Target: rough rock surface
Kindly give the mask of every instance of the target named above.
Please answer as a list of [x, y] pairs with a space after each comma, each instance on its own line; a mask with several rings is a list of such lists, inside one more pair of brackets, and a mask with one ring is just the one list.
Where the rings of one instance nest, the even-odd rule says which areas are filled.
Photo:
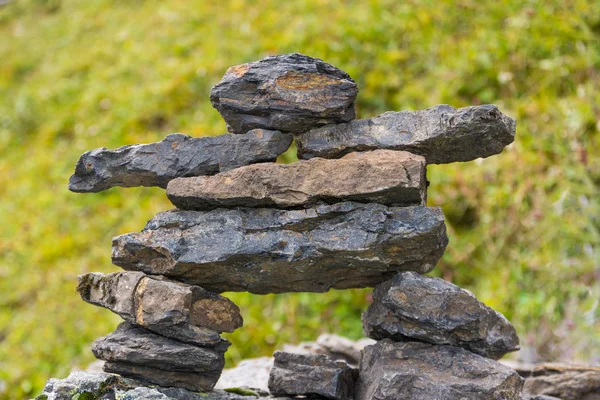
[[175, 386], [195, 391], [211, 390], [217, 381], [224, 366], [224, 353], [229, 345], [225, 340], [218, 348], [199, 347], [164, 337], [125, 321], [116, 330], [105, 337], [98, 339], [93, 343], [92, 350], [95, 356], [99, 359], [107, 361], [104, 366], [105, 372], [111, 372], [163, 386]]
[[107, 308], [116, 313], [126, 320], [165, 336], [202, 346], [214, 346], [221, 343], [220, 332], [232, 332], [243, 325], [243, 320], [238, 307], [228, 299], [197, 286], [192, 286], [165, 280], [160, 277], [149, 277], [140, 272], [121, 272], [104, 275], [100, 273], [91, 273], [79, 276], [79, 284], [77, 289], [84, 301]]
[[335, 360], [343, 360], [352, 366], [356, 366], [360, 363], [361, 351], [367, 346], [377, 342], [370, 338], [362, 338], [355, 341], [338, 335], [325, 333], [321, 335], [313, 342], [304, 342], [297, 344], [284, 344], [281, 350], [288, 353], [303, 354], [323, 354]]
[[316, 128], [297, 136], [296, 141], [299, 157], [306, 159], [315, 157], [338, 158], [350, 152], [380, 149], [403, 150], [424, 156], [429, 164], [440, 164], [471, 160], [500, 153], [505, 146], [513, 142], [516, 131], [516, 124], [515, 120], [501, 113], [495, 105], [482, 105], [456, 109], [448, 105], [438, 105], [425, 110], [414, 111], [388, 112], [373, 118], [352, 121], [347, 123]]
[[[89, 399], [108, 400], [112, 399], [129, 400], [248, 400], [258, 398], [247, 391], [244, 395], [218, 390], [201, 393], [193, 392], [180, 388], [172, 388], [157, 386], [147, 387], [144, 383], [131, 379], [105, 373], [94, 373], [79, 371], [71, 373], [66, 379], [49, 379], [41, 395], [37, 396], [35, 400], [58, 400]], [[260, 397], [262, 399], [267, 398], [277, 400], [272, 397]], [[289, 398], [278, 398], [284, 400]]]
[[310, 355], [286, 353], [277, 351], [274, 355], [274, 365], [271, 370], [268, 384], [270, 392], [274, 395], [289, 395], [322, 396], [328, 399], [341, 400], [353, 399], [357, 370], [351, 367], [344, 361], [331, 359], [324, 355]]
[[524, 391], [527, 395], [534, 396], [544, 395], [557, 397], [563, 400], [600, 400], [600, 367], [571, 365], [563, 364], [550, 363], [537, 366], [530, 373], [525, 375], [525, 382]]
[[157, 186], [166, 188], [168, 182], [174, 178], [205, 175], [211, 175], [253, 163], [273, 161], [290, 147], [293, 138], [280, 132], [259, 129], [248, 132], [242, 135], [225, 135], [196, 138], [181, 134], [171, 134], [161, 141], [156, 143], [126, 146], [113, 150], [102, 148], [92, 150], [83, 154], [78, 161], [69, 182], [69, 190], [76, 192], [98, 192], [116, 186], [126, 187], [145, 186]]
[[259, 61], [236, 66], [229, 68], [220, 82], [212, 88], [210, 97], [212, 105], [217, 109], [227, 123], [228, 130], [233, 133], [242, 133], [255, 128], [275, 129], [287, 132], [302, 132], [316, 126], [349, 121], [355, 117], [354, 103], [358, 90], [357, 86], [348, 74], [322, 60], [295, 53], [267, 57]]
[[227, 172], [208, 177], [179, 178], [170, 182], [167, 189], [167, 195], [173, 204], [181, 209], [192, 210], [205, 210], [221, 207], [264, 207], [275, 206], [280, 208], [299, 207], [310, 207], [320, 203], [332, 203], [344, 201], [375, 202], [388, 205], [408, 206], [413, 205], [425, 205], [427, 187], [425, 158], [410, 153], [387, 150], [379, 150], [371, 152], [349, 154], [340, 159], [330, 160], [320, 158], [288, 164], [265, 163], [246, 166]]
[[460, 348], [451, 346], [440, 346], [417, 342], [396, 343], [386, 339], [364, 349], [356, 389], [355, 400], [492, 400], [521, 400], [523, 380], [516, 372], [503, 365]]
[[204, 212], [174, 210], [158, 214], [146, 226], [143, 232], [122, 235], [113, 239], [113, 262], [127, 270], [139, 270], [149, 274], [160, 274], [192, 284], [200, 284], [208, 290], [216, 292], [233, 291], [246, 291], [258, 294], [292, 292], [324, 292], [332, 288], [342, 289], [373, 286], [392, 277], [397, 271], [412, 270], [422, 273], [430, 271], [441, 257], [447, 244], [447, 238], [442, 209], [418, 206], [395, 208], [382, 205], [345, 202], [303, 210], [252, 209], [216, 210]]
[[392, 279], [376, 287], [373, 293], [374, 301], [362, 315], [364, 335], [377, 340], [388, 338], [397, 341], [422, 341], [431, 343], [458, 346], [488, 358], [497, 359], [508, 353], [519, 349], [519, 339], [513, 326], [504, 316], [476, 299], [472, 293], [442, 279], [424, 276], [411, 272], [404, 272], [397, 275]]

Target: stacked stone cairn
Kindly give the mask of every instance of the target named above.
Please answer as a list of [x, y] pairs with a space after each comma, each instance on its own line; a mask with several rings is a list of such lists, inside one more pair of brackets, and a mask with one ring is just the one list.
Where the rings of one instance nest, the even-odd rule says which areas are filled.
[[[94, 356], [105, 361], [104, 370], [155, 385], [198, 391], [211, 391], [224, 368], [224, 354], [230, 343], [220, 336], [243, 326], [239, 308], [219, 293], [232, 291], [259, 294], [293, 292], [325, 292], [331, 289], [375, 287], [371, 306], [363, 314], [364, 333], [378, 342], [365, 348], [358, 368], [325, 355], [277, 352], [268, 387], [273, 396], [312, 396], [331, 399], [520, 399], [523, 382], [516, 372], [494, 361], [520, 347], [515, 330], [506, 318], [477, 300], [471, 293], [441, 279], [425, 276], [441, 258], [448, 242], [442, 209], [427, 206], [426, 165], [462, 162], [498, 154], [515, 139], [515, 121], [490, 104], [456, 109], [444, 104], [420, 111], [387, 112], [374, 118], [355, 120], [356, 84], [348, 74], [323, 61], [300, 54], [286, 54], [232, 67], [211, 91], [210, 100], [223, 117], [231, 134], [200, 139], [174, 133], [158, 143], [92, 150], [82, 155], [68, 184], [73, 192], [98, 192], [112, 187], [159, 186], [177, 208], [157, 214], [140, 233], [124, 234], [113, 239], [112, 261], [126, 271], [107, 274], [91, 273], [80, 276], [78, 290], [85, 302], [111, 309], [125, 320], [114, 332], [92, 344]], [[273, 162], [288, 149], [295, 138], [300, 161], [286, 165]]]

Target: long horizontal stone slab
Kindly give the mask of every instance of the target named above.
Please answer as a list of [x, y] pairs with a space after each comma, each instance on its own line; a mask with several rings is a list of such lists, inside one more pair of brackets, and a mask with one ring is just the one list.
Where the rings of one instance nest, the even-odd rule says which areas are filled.
[[375, 202], [388, 205], [408, 206], [413, 205], [425, 205], [427, 185], [425, 158], [410, 153], [387, 150], [378, 150], [370, 152], [349, 154], [340, 159], [330, 160], [319, 158], [287, 164], [264, 163], [247, 166], [208, 177], [179, 178], [170, 182], [167, 188], [167, 195], [171, 202], [180, 209], [193, 210], [205, 210], [221, 207], [266, 207], [273, 206], [281, 208], [300, 207], [310, 207], [320, 203], [332, 203], [344, 201]]
[[458, 346], [488, 358], [499, 359], [507, 353], [519, 350], [519, 339], [513, 325], [501, 314], [477, 300], [472, 293], [442, 279], [425, 276], [411, 272], [398, 273], [393, 279], [377, 286], [373, 293], [373, 302], [362, 316], [364, 332], [366, 336], [379, 340], [387, 338], [398, 341], [422, 341], [434, 344]]
[[170, 180], [180, 177], [211, 175], [249, 164], [273, 161], [290, 147], [293, 137], [277, 131], [256, 129], [241, 135], [225, 135], [195, 138], [181, 134], [170, 134], [160, 142], [120, 147], [114, 150], [104, 148], [94, 149], [83, 154], [78, 161], [69, 182], [69, 190], [80, 193], [101, 191], [114, 187], [156, 186], [165, 188]]
[[485, 105], [466, 107], [457, 109], [448, 105], [438, 105], [428, 109], [415, 111], [387, 112], [376, 117], [316, 128], [296, 136], [296, 141], [299, 158], [308, 159], [315, 157], [338, 158], [350, 152], [380, 149], [403, 150], [425, 157], [428, 164], [441, 164], [473, 160], [501, 153], [505, 146], [513, 142], [516, 132], [516, 121], [505, 115], [494, 105]]
[[265, 57], [261, 60], [231, 67], [226, 72], [221, 81], [212, 88], [210, 98], [212, 104], [226, 121], [228, 130], [233, 133], [242, 133], [255, 128], [275, 129], [287, 132], [302, 132], [316, 126], [353, 120], [355, 116], [354, 101], [358, 91], [357, 85], [347, 73], [321, 60], [297, 53]]
[[219, 332], [232, 332], [243, 325], [243, 320], [238, 307], [228, 299], [199, 287], [147, 276], [141, 272], [120, 272], [105, 275], [100, 273], [90, 273], [79, 276], [79, 284], [77, 289], [83, 300], [89, 303], [110, 309], [126, 320], [168, 337], [202, 346], [215, 346], [222, 342]]
[[324, 292], [332, 288], [339, 289], [370, 287], [389, 279], [397, 272], [410, 270], [422, 273], [430, 271], [442, 256], [448, 242], [442, 209], [435, 207], [388, 207], [384, 205], [345, 202], [302, 210], [285, 210], [260, 208], [220, 209], [205, 212], [174, 210], [159, 214], [150, 220], [142, 232], [122, 235], [113, 239], [112, 261], [123, 269], [163, 275], [192, 284], [196, 284], [214, 292], [245, 291], [258, 294], [292, 292]]

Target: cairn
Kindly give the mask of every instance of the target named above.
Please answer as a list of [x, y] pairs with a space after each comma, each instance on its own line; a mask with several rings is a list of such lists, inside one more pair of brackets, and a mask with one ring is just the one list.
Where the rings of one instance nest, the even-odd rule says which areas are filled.
[[[122, 147], [116, 150], [98, 149], [82, 154], [68, 185], [74, 192], [96, 192], [116, 186], [159, 186], [177, 208], [154, 216], [141, 232], [114, 237], [111, 260], [126, 271], [109, 274], [90, 273], [79, 277], [78, 291], [86, 302], [111, 309], [125, 320], [113, 333], [93, 343], [93, 355], [106, 362], [103, 370], [154, 385], [198, 391], [212, 391], [224, 367], [224, 353], [231, 344], [220, 335], [243, 326], [239, 308], [219, 293], [231, 291], [259, 294], [293, 292], [324, 292], [333, 289], [374, 287], [373, 304], [362, 314], [364, 333], [379, 342], [364, 349], [359, 368], [329, 356], [277, 352], [268, 385], [272, 396], [317, 396], [330, 399], [521, 399], [523, 381], [516, 372], [494, 361], [520, 347], [516, 331], [505, 317], [483, 304], [469, 292], [443, 280], [422, 275], [434, 269], [448, 243], [443, 212], [439, 207], [427, 207], [426, 165], [466, 161], [498, 154], [515, 139], [515, 122], [490, 104], [456, 109], [445, 104], [421, 111], [388, 112], [373, 118], [355, 120], [354, 102], [359, 89], [349, 75], [326, 62], [299, 54], [278, 55], [231, 68], [211, 91], [210, 100], [226, 121], [230, 135], [198, 138], [173, 133], [158, 143]], [[287, 149], [295, 137], [300, 161], [287, 165], [273, 163]]]

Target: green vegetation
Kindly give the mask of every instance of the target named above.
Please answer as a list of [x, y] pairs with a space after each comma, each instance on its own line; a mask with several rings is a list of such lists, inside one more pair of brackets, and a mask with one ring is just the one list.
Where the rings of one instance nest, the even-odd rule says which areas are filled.
[[[161, 188], [114, 189], [91, 196], [67, 192], [67, 181], [80, 154], [89, 149], [155, 141], [174, 131], [196, 136], [223, 134], [226, 126], [208, 100], [209, 91], [228, 67], [272, 54], [298, 51], [324, 59], [349, 72], [359, 84], [358, 115], [365, 118], [389, 110], [425, 108], [442, 102], [457, 106], [493, 102], [518, 121], [517, 141], [498, 156], [476, 162], [429, 167], [429, 204], [443, 206], [449, 225], [450, 246], [435, 273], [473, 291], [483, 301], [507, 315], [517, 327], [524, 346], [531, 346], [544, 358], [600, 362], [600, 126], [600, 2], [565, 0], [500, 2], [395, 0], [351, 1], [308, 0], [300, 2], [223, 0], [218, 2], [198, 1], [19, 0], [0, 7], [0, 247], [0, 383], [0, 399], [33, 398], [50, 376], [65, 377], [71, 368], [91, 363], [90, 342], [115, 328], [119, 318], [105, 310], [83, 303], [74, 291], [77, 274], [92, 271], [118, 271], [110, 262], [111, 237], [140, 229], [157, 212], [172, 208]], [[306, 293], [274, 296], [231, 295], [244, 312], [245, 327], [228, 336], [234, 344], [228, 353], [230, 366], [243, 358], [269, 354], [281, 343], [313, 339], [321, 332], [336, 332], [357, 339], [361, 334], [359, 315], [368, 303], [368, 289], [315, 295]]]

